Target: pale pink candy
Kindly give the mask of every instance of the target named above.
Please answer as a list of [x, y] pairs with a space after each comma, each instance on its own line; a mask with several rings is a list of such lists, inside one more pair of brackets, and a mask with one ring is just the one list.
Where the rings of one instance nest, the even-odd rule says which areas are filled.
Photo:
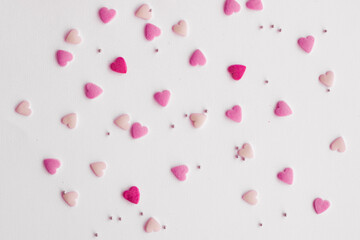
[[167, 106], [168, 102], [169, 102], [170, 96], [171, 95], [170, 91], [166, 90], [165, 90], [161, 92], [157, 92], [154, 94], [154, 98], [158, 104], [164, 107]]
[[148, 133], [148, 128], [145, 126], [143, 126], [139, 123], [137, 122], [133, 124], [131, 128], [131, 136], [135, 139], [140, 138], [144, 136]]
[[232, 109], [227, 110], [225, 115], [230, 119], [236, 122], [240, 123], [242, 119], [242, 110], [240, 106], [238, 105], [236, 105], [232, 107]]
[[333, 151], [344, 152], [346, 151], [346, 147], [344, 139], [341, 137], [339, 137], [332, 141], [332, 143], [330, 145], [330, 149]]
[[73, 191], [69, 192], [64, 192], [63, 190], [62, 195], [62, 197], [65, 202], [71, 207], [73, 207], [77, 205], [77, 203], [79, 195], [77, 192]]
[[315, 39], [313, 36], [308, 36], [305, 38], [299, 38], [298, 40], [298, 44], [306, 53], [310, 53], [311, 52], [314, 45]]
[[73, 60], [73, 56], [72, 53], [71, 53], [67, 51], [62, 50], [58, 50], [56, 53], [56, 57], [58, 64], [62, 67], [66, 66], [68, 62], [72, 61]]
[[238, 151], [238, 155], [244, 159], [250, 159], [254, 157], [254, 152], [251, 145], [249, 143], [245, 143], [244, 145], [243, 143], [242, 149], [241, 147]]
[[111, 21], [115, 16], [116, 14], [116, 10], [112, 9], [109, 9], [105, 7], [102, 7], [99, 11], [98, 13], [100, 18], [103, 23], [107, 23]]
[[251, 190], [243, 194], [242, 199], [246, 202], [251, 205], [256, 205], [258, 202], [257, 196], [258, 194], [255, 190]]
[[206, 59], [203, 53], [198, 49], [194, 51], [191, 56], [189, 62], [191, 66], [195, 66], [198, 65], [202, 66], [206, 64]]
[[186, 179], [186, 174], [187, 174], [189, 170], [187, 166], [185, 165], [181, 165], [171, 168], [171, 171], [174, 175], [179, 181], [185, 181]]
[[316, 198], [313, 202], [313, 205], [314, 209], [317, 214], [320, 214], [327, 210], [330, 206], [330, 202], [326, 200], [324, 200], [320, 198]]
[[149, 233], [154, 232], [159, 232], [161, 230], [161, 226], [158, 221], [157, 222], [154, 218], [150, 217], [152, 218], [149, 218], [145, 224], [144, 228], [145, 232]]
[[49, 174], [54, 175], [59, 167], [61, 166], [61, 162], [59, 160], [55, 159], [44, 159], [43, 162], [45, 168]]
[[172, 27], [172, 31], [177, 34], [181, 36], [186, 36], [187, 34], [187, 25], [186, 21], [182, 20], [181, 19], [178, 23], [173, 25]]
[[324, 85], [327, 87], [329, 87], [333, 86], [334, 80], [334, 73], [332, 71], [328, 71], [324, 74], [321, 74], [319, 77], [319, 81]]
[[205, 122], [207, 118], [208, 117], [204, 114], [200, 113], [194, 113], [190, 114], [190, 117], [189, 117], [191, 121], [194, 128], [198, 128], [202, 127]]
[[101, 177], [103, 176], [106, 169], [106, 167], [107, 167], [105, 162], [95, 162], [90, 164], [90, 167], [93, 172], [97, 177]]
[[144, 4], [140, 6], [135, 12], [135, 16], [142, 19], [147, 20], [151, 19], [152, 15], [152, 11], [149, 6], [150, 5]]
[[28, 101], [24, 100], [22, 101], [16, 106], [15, 111], [16, 112], [21, 115], [26, 116], [30, 116], [32, 113], [32, 111], [30, 107], [30, 103]]
[[293, 183], [293, 170], [290, 168], [285, 168], [281, 173], [280, 171], [277, 175], [277, 178], [283, 182], [290, 185]]
[[77, 29], [72, 29], [66, 34], [65, 38], [65, 42], [67, 42], [73, 44], [77, 44], [81, 43], [82, 40]]
[[128, 130], [130, 127], [130, 122], [129, 124], [130, 118], [131, 117], [127, 114], [123, 114], [114, 119], [114, 124], [120, 128], [124, 130]]
[[282, 101], [278, 101], [280, 102], [277, 102], [274, 112], [276, 116], [283, 117], [288, 116], [292, 114], [292, 110], [291, 109], [286, 102]]
[[77, 123], [77, 114], [75, 113], [71, 113], [66, 115], [61, 119], [61, 123], [65, 125], [69, 128], [72, 129], [76, 127]]
[[145, 32], [145, 37], [148, 41], [152, 41], [155, 37], [157, 37], [161, 35], [161, 29], [156, 26], [150, 23], [149, 23], [145, 25], [144, 34]]
[[259, 10], [257, 11], [263, 10], [263, 5], [261, 0], [248, 0], [246, 3], [246, 7], [252, 10]]
[[93, 99], [97, 97], [101, 94], [102, 94], [103, 90], [98, 86], [92, 83], [87, 83], [84, 88], [85, 94], [87, 98], [92, 99]]
[[232, 14], [240, 11], [240, 7], [239, 3], [234, 0], [226, 0], [224, 4], [224, 13], [227, 15], [232, 15]]

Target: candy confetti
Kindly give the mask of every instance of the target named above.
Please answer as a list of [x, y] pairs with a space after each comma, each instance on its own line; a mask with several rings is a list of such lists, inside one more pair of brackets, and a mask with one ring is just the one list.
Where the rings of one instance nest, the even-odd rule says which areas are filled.
[[303, 50], [307, 53], [310, 53], [312, 50], [314, 45], [315, 39], [313, 36], [308, 36], [305, 38], [299, 38], [298, 40], [298, 44], [302, 50]]
[[105, 173], [105, 169], [106, 171], [107, 166], [105, 162], [95, 162], [90, 164], [90, 167], [93, 172], [97, 177], [102, 177]]
[[56, 58], [59, 65], [59, 66], [63, 67], [67, 66], [68, 62], [71, 62], [73, 60], [73, 56], [72, 53], [71, 53], [67, 51], [62, 50], [58, 50], [56, 53]]
[[246, 202], [251, 205], [256, 205], [258, 202], [257, 195], [259, 194], [254, 190], [250, 190], [243, 194], [242, 199]]
[[147, 135], [148, 131], [148, 128], [145, 126], [143, 126], [139, 123], [138, 122], [134, 123], [131, 127], [131, 134], [132, 138], [137, 139], [142, 137], [146, 135]]
[[130, 116], [127, 114], [123, 114], [114, 119], [114, 124], [120, 128], [124, 130], [129, 130], [130, 128]]
[[330, 202], [326, 200], [324, 200], [320, 198], [316, 198], [313, 202], [313, 206], [316, 213], [319, 214], [320, 214], [326, 211], [330, 206]]
[[167, 106], [170, 99], [170, 96], [171, 94], [169, 90], [164, 90], [161, 92], [157, 92], [154, 94], [154, 98], [155, 100], [160, 106], [165, 107]]
[[119, 57], [115, 59], [110, 65], [111, 70], [115, 72], [124, 74], [127, 73], [127, 65], [124, 58], [120, 57]]
[[178, 35], [183, 36], [183, 37], [187, 36], [187, 24], [185, 20], [180, 20], [178, 23], [173, 25], [172, 27], [172, 31]]
[[30, 103], [28, 101], [24, 100], [20, 102], [15, 108], [15, 112], [21, 115], [26, 116], [30, 116], [32, 113], [32, 111], [30, 107]]
[[199, 128], [203, 126], [206, 121], [207, 117], [205, 114], [199, 113], [194, 113], [190, 114], [190, 117], [189, 117], [191, 121], [194, 128]]
[[332, 143], [330, 145], [330, 149], [333, 151], [337, 151], [341, 153], [346, 151], [346, 147], [344, 139], [341, 137], [339, 137], [332, 141]]
[[52, 175], [56, 174], [57, 170], [61, 165], [61, 162], [57, 159], [53, 159], [49, 158], [51, 159], [45, 159], [43, 160], [43, 164], [48, 173]]
[[328, 71], [324, 74], [322, 74], [319, 76], [319, 80], [321, 84], [322, 83], [324, 86], [328, 87], [332, 87], [334, 82], [334, 73], [332, 71]]
[[206, 63], [206, 59], [203, 53], [198, 49], [194, 51], [191, 56], [189, 62], [191, 66], [198, 66], [196, 65], [204, 66]]
[[123, 192], [123, 197], [128, 201], [134, 204], [138, 204], [140, 200], [140, 193], [139, 189], [135, 186], [131, 186], [133, 187], [130, 187], [130, 189]]
[[96, 98], [97, 97], [103, 93], [103, 89], [98, 86], [92, 83], [87, 83], [84, 88], [84, 91], [87, 98], [92, 99]]
[[279, 103], [278, 101], [274, 110], [275, 115], [281, 117], [283, 117], [288, 116], [292, 114], [292, 110], [291, 109], [287, 103], [283, 101], [279, 101]]
[[112, 9], [109, 9], [105, 7], [102, 7], [102, 8], [98, 10], [100, 11], [98, 13], [100, 18], [102, 22], [106, 24], [107, 23], [108, 23], [114, 18], [116, 14], [116, 10]]
[[238, 155], [244, 159], [249, 159], [254, 158], [254, 152], [252, 146], [248, 143], [244, 143], [246, 144], [243, 144], [241, 148], [238, 151]]
[[67, 205], [70, 205], [68, 206], [72, 207], [76, 206], [78, 201], [79, 195], [77, 192], [73, 191], [69, 192], [64, 192], [64, 190], [61, 194], [63, 199]]
[[290, 168], [285, 168], [281, 173], [280, 171], [277, 175], [277, 178], [281, 181], [287, 184], [292, 185], [293, 181], [293, 170]]
[[61, 123], [65, 125], [70, 129], [74, 129], [76, 127], [77, 123], [77, 114], [75, 113], [72, 113], [68, 114], [63, 117], [62, 116]]
[[227, 117], [233, 121], [240, 123], [242, 119], [242, 110], [240, 106], [238, 105], [236, 105], [232, 107], [232, 109], [227, 110], [225, 114]]
[[135, 12], [135, 16], [142, 19], [146, 20], [150, 20], [152, 16], [152, 11], [149, 6], [150, 5], [144, 4], [140, 6]]
[[145, 37], [148, 41], [152, 41], [155, 37], [157, 37], [161, 35], [161, 29], [154, 25], [150, 23], [149, 23], [145, 25], [144, 31]]
[[189, 170], [187, 166], [185, 165], [181, 165], [171, 168], [171, 171], [174, 175], [179, 181], [185, 181], [187, 176], [187, 174]]
[[248, 9], [260, 11], [261, 10], [263, 10], [263, 5], [261, 0], [249, 0], [246, 2], [246, 6]]
[[245, 72], [246, 68], [246, 66], [242, 65], [241, 65], [235, 64], [237, 65], [232, 65], [227, 68], [229, 69], [227, 69], [230, 74], [235, 81], [240, 80], [243, 76]]
[[234, 0], [226, 0], [224, 4], [224, 13], [229, 16], [229, 15], [233, 15], [231, 14], [236, 13], [240, 11], [240, 7], [239, 3]]
[[145, 232], [149, 233], [154, 232], [159, 232], [161, 229], [161, 225], [152, 217], [150, 218], [149, 218], [145, 224], [144, 228]]
[[72, 29], [66, 34], [65, 38], [65, 42], [73, 44], [79, 44], [83, 41], [82, 40], [80, 36], [79, 31], [76, 29]]

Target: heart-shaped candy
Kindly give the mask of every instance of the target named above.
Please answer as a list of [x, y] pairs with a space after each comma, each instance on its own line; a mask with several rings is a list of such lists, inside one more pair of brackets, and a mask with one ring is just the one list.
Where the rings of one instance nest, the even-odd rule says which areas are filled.
[[130, 189], [123, 192], [123, 197], [130, 202], [136, 204], [138, 204], [140, 199], [140, 193], [139, 189], [135, 186], [131, 186], [133, 187], [130, 187]]
[[186, 179], [186, 174], [187, 174], [189, 170], [187, 166], [185, 165], [181, 165], [171, 168], [171, 171], [174, 175], [179, 181], [185, 181]]
[[110, 64], [110, 67], [112, 71], [119, 73], [123, 73], [123, 74], [127, 73], [127, 66], [124, 58], [120, 57], [119, 57], [115, 59], [115, 61]]
[[263, 5], [261, 0], [248, 0], [246, 3], [246, 7], [249, 9], [253, 10], [257, 10], [259, 11], [263, 9]]
[[150, 218], [149, 218], [145, 224], [144, 228], [145, 232], [149, 233], [153, 232], [157, 232], [161, 230], [161, 226], [158, 221], [157, 221], [152, 217]]
[[206, 59], [203, 53], [198, 49], [194, 51], [191, 56], [189, 62], [191, 66], [195, 66], [199, 65], [202, 66], [206, 64]]
[[238, 151], [238, 155], [243, 159], [250, 159], [254, 157], [254, 152], [251, 145], [249, 143], [245, 143]]
[[161, 35], [161, 29], [156, 26], [152, 24], [148, 23], [149, 24], [146, 24], [144, 29], [145, 37], [148, 41], [152, 41], [155, 37], [157, 37]]
[[242, 119], [242, 110], [240, 106], [238, 105], [236, 105], [232, 107], [232, 109], [227, 110], [225, 114], [228, 118], [236, 122], [240, 123]]
[[166, 90], [161, 91], [163, 92], [157, 92], [154, 94], [154, 98], [158, 104], [162, 106], [163, 107], [167, 106], [168, 102], [169, 102], [170, 96], [171, 95], [170, 91]]
[[329, 87], [333, 86], [334, 80], [334, 73], [332, 71], [328, 71], [324, 74], [321, 74], [319, 77], [319, 81], [324, 85], [327, 87]]
[[246, 202], [251, 205], [256, 205], [258, 202], [257, 196], [258, 194], [255, 190], [251, 190], [247, 192], [242, 195], [242, 199]]
[[61, 166], [61, 162], [59, 160], [55, 159], [44, 159], [43, 162], [43, 164], [45, 168], [49, 174], [54, 175], [59, 167]]
[[69, 192], [64, 192], [63, 190], [62, 195], [62, 197], [65, 202], [71, 207], [73, 207], [77, 205], [78, 197], [79, 199], [79, 194], [77, 192], [73, 191]]
[[202, 127], [205, 122], [207, 118], [207, 116], [205, 114], [201, 113], [194, 113], [190, 114], [190, 117], [189, 117], [191, 121], [194, 128], [198, 128]]
[[316, 198], [313, 202], [313, 205], [314, 209], [317, 214], [320, 214], [327, 210], [330, 206], [330, 202], [326, 200], [324, 200], [320, 198]]
[[105, 162], [95, 162], [90, 164], [90, 167], [94, 174], [98, 177], [102, 177], [104, 175], [106, 168], [107, 167]]
[[307, 53], [310, 53], [311, 52], [314, 45], [315, 39], [313, 36], [308, 36], [305, 38], [299, 38], [298, 40], [298, 44], [301, 48], [302, 49]]
[[24, 116], [30, 116], [32, 113], [32, 111], [30, 107], [30, 103], [28, 101], [24, 100], [22, 101], [16, 106], [15, 111], [17, 113]]
[[232, 15], [232, 14], [240, 11], [240, 7], [239, 3], [234, 0], [226, 0], [224, 4], [224, 13], [227, 15]]
[[332, 143], [330, 145], [330, 149], [333, 151], [344, 152], [346, 151], [346, 147], [344, 139], [341, 137], [339, 137], [332, 141]]
[[293, 170], [290, 168], [285, 168], [281, 173], [280, 171], [277, 175], [277, 178], [283, 182], [290, 185], [293, 183]]
[[131, 127], [131, 134], [132, 138], [136, 139], [139, 138], [143, 137], [144, 136], [148, 133], [148, 128], [145, 126], [143, 126], [139, 123], [138, 122], [134, 123]]
[[172, 27], [172, 31], [177, 34], [181, 36], [186, 36], [187, 34], [187, 25], [186, 21], [182, 20], [181, 19], [178, 23], [173, 25]]
[[65, 42], [73, 44], [80, 44], [82, 40], [79, 34], [79, 31], [76, 29], [71, 29], [65, 36]]
[[135, 12], [135, 16], [142, 19], [147, 20], [151, 19], [152, 15], [152, 11], [149, 6], [150, 5], [144, 4], [140, 6]]
[[278, 101], [280, 102], [277, 102], [274, 112], [276, 116], [283, 117], [288, 116], [292, 114], [292, 110], [291, 109], [286, 102], [282, 101]]
[[124, 130], [128, 130], [130, 127], [130, 122], [129, 124], [130, 118], [131, 117], [127, 114], [123, 114], [114, 119], [114, 124], [120, 128]]
[[61, 123], [65, 125], [69, 128], [72, 129], [76, 127], [77, 123], [77, 114], [75, 113], [71, 113], [66, 115], [61, 119]]
[[105, 24], [109, 22], [114, 18], [116, 14], [116, 10], [112, 9], [109, 9], [105, 7], [102, 7], [99, 11], [98, 13], [100, 18], [103, 23], [105, 23]]
[[58, 63], [61, 67], [65, 67], [67, 64], [69, 62], [73, 60], [73, 56], [72, 53], [71, 53], [67, 51], [62, 50], [58, 50], [56, 53], [56, 58]]
[[240, 80], [243, 76], [245, 72], [246, 68], [246, 66], [242, 65], [235, 64], [237, 65], [232, 65], [228, 67], [228, 71], [231, 75], [233, 79], [237, 81], [238, 80]]
[[92, 99], [93, 99], [97, 97], [101, 94], [102, 94], [103, 90], [98, 86], [92, 83], [87, 83], [84, 88], [85, 94], [87, 98]]

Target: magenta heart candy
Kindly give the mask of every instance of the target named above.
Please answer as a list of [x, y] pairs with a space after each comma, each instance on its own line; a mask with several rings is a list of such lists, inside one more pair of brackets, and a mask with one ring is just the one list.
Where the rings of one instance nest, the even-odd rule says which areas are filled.
[[130, 202], [136, 204], [138, 204], [140, 199], [140, 193], [139, 189], [135, 186], [131, 186], [133, 187], [130, 187], [130, 189], [123, 192], [123, 197]]
[[44, 159], [43, 162], [45, 168], [48, 172], [49, 173], [52, 175], [54, 175], [59, 167], [61, 166], [61, 162], [59, 160], [55, 159]]
[[110, 64], [110, 67], [112, 71], [120, 73], [125, 73], [123, 74], [127, 73], [127, 66], [125, 61], [124, 58], [120, 57], [116, 58], [114, 62]]
[[246, 68], [246, 66], [242, 65], [235, 64], [237, 65], [232, 65], [228, 67], [228, 71], [231, 75], [234, 80], [240, 80], [243, 76], [245, 72]]

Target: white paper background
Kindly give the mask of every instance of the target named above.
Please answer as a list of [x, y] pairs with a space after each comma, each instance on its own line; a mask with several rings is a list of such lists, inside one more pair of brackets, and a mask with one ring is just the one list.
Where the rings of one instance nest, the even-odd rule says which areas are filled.
[[[144, 2], [127, 0], [47, 1], [2, 0], [0, 4], [0, 90], [0, 239], [18, 239], [54, 240], [71, 239], [92, 239], [94, 231], [99, 233], [99, 239], [173, 239], [359, 239], [360, 191], [359, 187], [360, 95], [359, 68], [360, 2], [352, 0], [264, 0], [264, 11], [256, 12], [246, 9], [244, 0], [238, 0], [242, 8], [239, 13], [229, 17], [223, 14], [223, 0], [148, 0], [154, 12], [150, 22], [162, 28], [162, 35], [149, 43], [143, 36], [144, 21], [133, 16], [135, 9]], [[149, 127], [150, 133], [144, 139], [132, 140], [128, 133], [116, 128], [111, 121], [120, 113], [129, 113], [133, 121], [139, 121]], [[256, 159], [243, 162], [234, 158], [234, 146], [250, 142], [255, 149]], [[202, 129], [194, 129], [183, 115], [208, 109], [208, 121]], [[67, 68], [60, 68], [53, 57], [57, 48], [71, 51], [76, 58]], [[84, 98], [83, 87], [86, 82], [98, 83], [104, 90], [103, 95], [94, 101]], [[130, 204], [121, 197], [122, 191], [133, 185], [140, 187], [141, 197], [139, 206]], [[273, 108], [277, 100], [286, 100], [294, 111], [293, 117], [275, 118]], [[297, 47], [297, 38], [311, 34], [317, 39], [313, 51], [308, 56]], [[158, 233], [146, 234], [142, 226], [150, 215], [155, 217], [168, 228]], [[198, 47], [207, 55], [207, 66], [193, 68], [188, 63], [189, 55]], [[225, 119], [224, 112], [235, 104], [241, 104], [244, 119], [240, 125]], [[48, 157], [59, 158], [63, 165], [56, 175], [50, 176], [42, 167], [42, 160]], [[247, 65], [247, 70], [242, 80], [236, 82], [230, 79], [226, 67], [235, 63]], [[154, 102], [152, 95], [162, 89], [172, 90], [170, 105], [164, 110]], [[185, 163], [191, 170], [185, 183], [178, 182], [169, 171], [172, 166]], [[292, 167], [295, 172], [295, 184], [289, 187], [277, 180], [276, 174], [285, 167]], [[80, 192], [79, 204], [75, 209], [66, 206], [59, 195], [62, 190]], [[336, 82], [330, 94], [318, 81], [318, 76], [328, 70], [335, 71]], [[106, 26], [98, 19], [97, 12], [103, 6], [115, 8], [118, 16]], [[84, 41], [78, 47], [63, 42], [64, 34], [71, 28], [78, 28]], [[121, 76], [112, 72], [108, 66], [118, 56], [125, 57], [129, 73]], [[181, 38], [171, 32], [171, 25], [184, 18], [189, 24], [189, 37]], [[60, 123], [61, 116], [74, 111], [80, 117], [77, 129], [69, 130]], [[319, 216], [314, 213], [311, 202], [318, 196], [331, 201], [330, 209]], [[104, 178], [98, 179], [90, 171], [89, 162], [106, 161], [109, 167]], [[14, 108], [23, 98], [31, 101], [33, 116], [26, 118], [15, 113]], [[349, 147], [345, 154], [329, 151], [329, 143], [341, 134]], [[258, 190], [260, 203], [256, 206], [250, 206], [241, 200], [241, 194], [250, 189]], [[123, 217], [121, 222], [107, 220], [108, 215]], [[175, 129], [168, 128], [174, 122]], [[281, 34], [275, 30], [282, 27]], [[276, 29], [268, 28], [273, 23]]]

